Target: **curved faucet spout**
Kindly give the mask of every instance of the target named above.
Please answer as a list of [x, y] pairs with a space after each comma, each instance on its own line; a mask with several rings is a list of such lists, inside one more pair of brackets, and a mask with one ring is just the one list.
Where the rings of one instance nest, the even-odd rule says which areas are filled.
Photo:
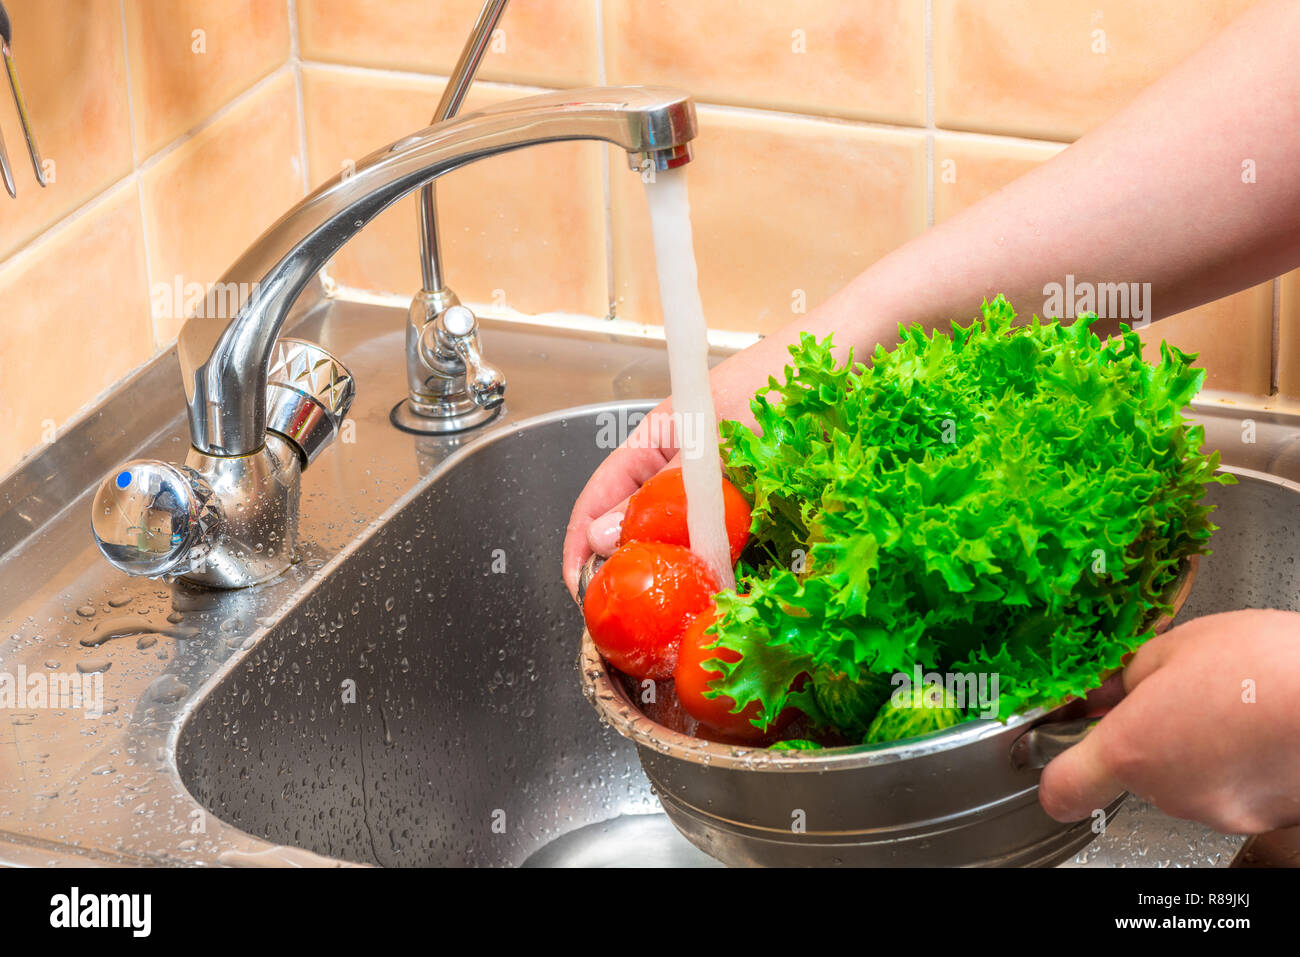
[[311, 278], [340, 247], [384, 209], [426, 182], [477, 159], [541, 143], [579, 139], [604, 140], [625, 150], [634, 169], [647, 161], [660, 170], [688, 163], [696, 126], [694, 106], [687, 94], [664, 88], [627, 87], [564, 91], [511, 101], [430, 127], [368, 155], [351, 173], [333, 178], [281, 217], [226, 272], [198, 313], [187, 321], [178, 337], [178, 352], [186, 389], [193, 446], [212, 456], [243, 456], [261, 448], [266, 437], [267, 378], [273, 347], [291, 306]]

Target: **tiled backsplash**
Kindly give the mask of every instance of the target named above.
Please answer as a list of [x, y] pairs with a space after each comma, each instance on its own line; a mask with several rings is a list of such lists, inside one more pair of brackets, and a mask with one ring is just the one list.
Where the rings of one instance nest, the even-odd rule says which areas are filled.
[[[712, 326], [743, 332], [769, 332], [817, 303], [884, 253], [1029, 170], [1111, 113], [1252, 2], [1248, 0], [1146, 0], [1142, 4], [1022, 0], [513, 0], [491, 45], [467, 109], [532, 91], [602, 83], [664, 83], [690, 90], [698, 97], [701, 132], [689, 176], [702, 294]], [[480, 0], [6, 0], [15, 28], [15, 51], [53, 183], [41, 191], [16, 156], [20, 199], [0, 198], [0, 315], [6, 325], [0, 372], [0, 473], [40, 446], [112, 384], [171, 343], [184, 317], [185, 284], [213, 282], [252, 239], [299, 197], [379, 146], [426, 124], [478, 9]], [[596, 143], [554, 145], [487, 160], [445, 177], [438, 192], [449, 281], [464, 298], [533, 313], [564, 312], [658, 322], [660, 308], [639, 178]], [[1276, 335], [1280, 389], [1300, 397], [1300, 283], [1289, 277], [1216, 303], [1160, 323], [1144, 334], [1202, 354], [1212, 388], [1257, 395], [1269, 393]], [[408, 295], [419, 286], [414, 205], [410, 198], [381, 216], [335, 258], [330, 273], [342, 285]], [[0, 96], [0, 123], [12, 156], [23, 140], [7, 96]]]
[[0, 91], [0, 124], [16, 172], [18, 200], [0, 194], [0, 411], [0, 474], [46, 442], [98, 396], [171, 343], [182, 321], [188, 285], [214, 282], [252, 239], [306, 192], [290, 5], [286, 0], [5, 0], [14, 31], [13, 47], [37, 138], [53, 182], [41, 190], [25, 160], [22, 134], [6, 88]]
[[[493, 302], [531, 313], [557, 311], [601, 316], [608, 312], [605, 210], [600, 147], [592, 143], [556, 143], [486, 159], [441, 178], [437, 195], [444, 264], [450, 286], [466, 301]], [[377, 148], [429, 123], [445, 83], [438, 78], [303, 65], [308, 161], [313, 188]], [[411, 295], [420, 288], [417, 216], [414, 195], [397, 203], [354, 238], [333, 260], [329, 273], [346, 286]], [[466, 110], [516, 96], [518, 91], [483, 82], [470, 90]]]
[[[796, 318], [796, 311], [815, 306], [857, 273], [925, 228], [926, 137], [923, 131], [826, 122], [815, 118], [700, 106], [695, 158], [688, 170], [693, 236], [699, 265], [701, 295], [711, 327], [768, 333]], [[621, 316], [658, 322], [660, 304], [644, 189], [621, 155], [610, 158], [616, 312]]]

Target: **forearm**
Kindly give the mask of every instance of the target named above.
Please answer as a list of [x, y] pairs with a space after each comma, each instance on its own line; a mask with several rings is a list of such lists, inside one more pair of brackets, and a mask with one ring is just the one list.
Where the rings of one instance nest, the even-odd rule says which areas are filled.
[[[1150, 283], [1149, 318], [1161, 318], [1260, 282], [1300, 263], [1300, 139], [1300, 2], [1265, 0], [1119, 114], [1028, 175], [884, 257], [817, 308], [722, 363], [710, 374], [718, 416], [753, 423], [749, 401], [788, 360], [787, 348], [803, 332], [833, 336], [841, 351], [851, 348], [859, 359], [870, 356], [877, 344], [896, 342], [898, 325], [918, 322], [929, 328], [950, 319], [974, 318], [982, 300], [1003, 292], [1019, 312], [1046, 314], [1044, 286], [1074, 276], [1077, 283]], [[674, 457], [676, 444], [639, 441], [620, 448], [602, 465], [577, 503], [565, 549], [565, 579], [575, 589], [578, 567], [587, 552], [590, 520], [608, 512]], [[1256, 182], [1243, 181], [1243, 163], [1252, 162]], [[669, 411], [667, 399], [655, 411]]]
[[[1078, 283], [1150, 283], [1151, 319], [1176, 313], [1266, 280], [1300, 261], [1300, 100], [1300, 3], [1270, 1], [1254, 8], [1116, 116], [1031, 173], [880, 260], [802, 322], [793, 323], [771, 338], [788, 343], [803, 329], [821, 334], [834, 331], [838, 342], [862, 355], [880, 341], [893, 341], [899, 322], [929, 324], [975, 316], [982, 298], [1004, 293], [1020, 313], [1044, 312], [1044, 285], [1074, 276]], [[1252, 161], [1256, 182], [1243, 182], [1244, 162]]]

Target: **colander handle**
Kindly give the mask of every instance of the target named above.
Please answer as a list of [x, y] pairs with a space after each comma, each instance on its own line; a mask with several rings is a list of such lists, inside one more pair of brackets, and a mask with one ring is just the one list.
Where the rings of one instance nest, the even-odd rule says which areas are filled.
[[1015, 769], [1041, 769], [1054, 758], [1082, 740], [1101, 719], [1093, 717], [1038, 725], [1020, 736], [1012, 745], [1010, 751], [1010, 762]]

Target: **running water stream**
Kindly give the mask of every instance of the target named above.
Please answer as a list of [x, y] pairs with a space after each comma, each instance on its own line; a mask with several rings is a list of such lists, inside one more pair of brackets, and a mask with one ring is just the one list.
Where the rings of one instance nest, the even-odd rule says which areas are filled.
[[707, 328], [698, 287], [698, 273], [694, 252], [684, 169], [659, 172], [645, 184], [653, 234], [671, 381], [674, 426], [681, 454], [691, 549], [713, 568], [724, 590], [735, 586], [725, 522], [717, 418], [709, 383]]

